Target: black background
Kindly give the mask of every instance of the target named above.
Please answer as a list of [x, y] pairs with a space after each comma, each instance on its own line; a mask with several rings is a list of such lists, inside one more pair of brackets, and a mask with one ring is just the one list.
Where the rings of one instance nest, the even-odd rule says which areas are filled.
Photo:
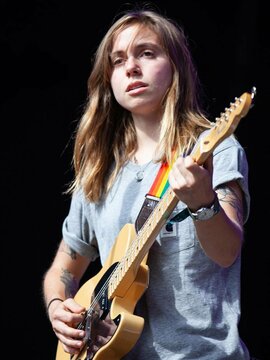
[[[69, 206], [69, 197], [62, 194], [72, 177], [71, 162], [74, 130], [82, 111], [86, 95], [86, 85], [91, 66], [91, 57], [116, 14], [130, 6], [124, 1], [112, 1], [108, 4], [91, 1], [37, 0], [32, 1], [1, 1], [0, 15], [1, 65], [1, 159], [1, 199], [1, 229], [3, 250], [1, 258], [2, 296], [2, 349], [9, 351], [12, 357], [45, 360], [54, 359], [56, 340], [44, 310], [41, 292], [42, 277], [51, 262], [61, 236], [61, 226]], [[245, 0], [236, 2], [186, 1], [154, 1], [161, 11], [179, 22], [184, 28], [189, 37], [192, 51], [207, 98], [209, 115], [214, 119], [234, 98], [256, 86], [257, 90], [255, 105], [241, 121], [235, 132], [247, 153], [250, 169], [251, 214], [246, 226], [246, 241], [243, 249], [242, 264], [242, 315], [240, 323], [240, 333], [253, 355], [262, 360], [270, 359], [269, 305], [269, 233], [268, 229], [269, 215], [269, 124], [269, 67], [270, 63], [269, 24], [265, 2]]]

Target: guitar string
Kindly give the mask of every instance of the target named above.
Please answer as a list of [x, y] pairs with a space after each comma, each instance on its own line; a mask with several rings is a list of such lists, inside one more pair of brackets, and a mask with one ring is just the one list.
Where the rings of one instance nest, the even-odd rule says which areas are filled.
[[[88, 316], [94, 307], [94, 305], [98, 304], [98, 303], [100, 299], [108, 288], [110, 282], [113, 277], [114, 276], [118, 274], [116, 273], [121, 271], [119, 269], [123, 264], [124, 266], [124, 261], [130, 254], [130, 253], [134, 251], [135, 246], [137, 246], [138, 242], [138, 238], [143, 237], [141, 236], [145, 235], [146, 230], [145, 230], [148, 225], [151, 226], [151, 219], [152, 219], [154, 215], [153, 214], [158, 211], [161, 207], [165, 201], [169, 192], [168, 189], [165, 194], [165, 195], [160, 201], [157, 205], [156, 209], [157, 211], [153, 211], [148, 218], [140, 230], [137, 237], [132, 241], [131, 245], [128, 249], [127, 253], [117, 266], [115, 268], [95, 297], [92, 303], [87, 311]], [[232, 105], [236, 107], [238, 107], [235, 105], [240, 105], [235, 102], [233, 105], [232, 103], [230, 107], [231, 111], [232, 109]], [[242, 99], [237, 98], [234, 100], [238, 100], [240, 104]], [[221, 114], [220, 118], [224, 118], [223, 117], [224, 114]], [[226, 115], [227, 111], [225, 111]]]
[[[152, 214], [156, 212], [157, 211], [153, 211], [150, 215], [148, 219], [143, 226], [139, 232], [137, 237], [132, 241], [131, 245], [128, 249], [127, 253], [117, 266], [115, 268], [101, 288], [98, 293], [93, 300], [93, 301], [89, 309], [89, 310], [93, 308], [93, 305], [96, 305], [105, 292], [109, 286], [110, 282], [113, 278], [113, 277], [118, 278], [118, 276], [120, 272], [120, 268], [126, 267], [124, 265], [125, 260], [134, 252], [136, 246], [136, 249], [138, 245], [141, 237], [145, 235], [146, 231], [146, 227], [149, 222], [149, 226], [151, 226], [151, 219], [152, 219], [154, 215]], [[167, 197], [165, 195], [158, 204], [156, 210], [158, 211], [162, 204], [166, 198]], [[220, 114], [222, 115], [220, 117], [224, 118], [224, 114]], [[166, 195], [167, 195], [168, 191], [166, 191]], [[230, 109], [231, 107], [232, 109], [232, 103], [231, 105]]]

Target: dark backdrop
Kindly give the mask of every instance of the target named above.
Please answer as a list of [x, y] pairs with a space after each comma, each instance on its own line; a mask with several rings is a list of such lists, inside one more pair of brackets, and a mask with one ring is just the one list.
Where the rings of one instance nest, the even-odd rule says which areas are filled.
[[[113, 16], [127, 7], [124, 1], [112, 1], [108, 3], [89, 1], [42, 0], [28, 1], [2, 1], [0, 10], [1, 68], [1, 162], [2, 196], [1, 229], [3, 249], [1, 260], [2, 294], [2, 331], [5, 335], [1, 345], [15, 357], [42, 360], [54, 359], [56, 340], [45, 314], [41, 293], [42, 276], [50, 264], [61, 236], [61, 226], [69, 206], [69, 198], [62, 194], [71, 178], [72, 137], [77, 121], [81, 114], [86, 95], [86, 84], [90, 68], [91, 57], [105, 32], [111, 24]], [[242, 316], [240, 324], [240, 333], [253, 355], [262, 360], [270, 359], [269, 342], [269, 274], [268, 231], [269, 205], [268, 162], [269, 148], [268, 144], [269, 62], [269, 20], [264, 3], [259, 1], [218, 2], [206, 1], [155, 1], [160, 10], [181, 23], [189, 36], [193, 54], [206, 95], [210, 116], [214, 119], [234, 98], [256, 86], [257, 92], [255, 106], [240, 123], [236, 131], [236, 135], [246, 150], [250, 166], [251, 213], [246, 228], [246, 240], [243, 250], [242, 283]]]

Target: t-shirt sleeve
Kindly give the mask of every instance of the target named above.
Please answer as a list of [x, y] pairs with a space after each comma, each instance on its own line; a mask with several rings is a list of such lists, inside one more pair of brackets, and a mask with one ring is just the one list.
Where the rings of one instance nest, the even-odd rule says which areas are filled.
[[220, 185], [231, 181], [236, 180], [239, 184], [243, 192], [244, 196], [244, 223], [246, 222], [249, 216], [250, 208], [250, 197], [248, 179], [248, 164], [245, 152], [243, 148], [237, 140], [233, 134], [220, 143], [216, 148], [213, 153], [213, 164], [214, 168], [213, 173], [213, 187], [216, 188]]
[[70, 206], [69, 212], [63, 223], [62, 227], [62, 231], [63, 239], [68, 246], [75, 251], [81, 255], [87, 257], [93, 262], [99, 255], [97, 243], [95, 235], [92, 227], [89, 221], [91, 214], [86, 214], [86, 212], [92, 211], [88, 205], [84, 195], [82, 191], [78, 191], [73, 193]]

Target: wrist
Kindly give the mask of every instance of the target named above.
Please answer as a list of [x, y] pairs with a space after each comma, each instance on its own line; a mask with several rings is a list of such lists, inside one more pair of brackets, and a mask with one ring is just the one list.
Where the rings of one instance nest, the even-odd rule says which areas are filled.
[[210, 219], [217, 214], [220, 210], [220, 205], [217, 196], [215, 192], [215, 197], [213, 202], [210, 205], [202, 207], [194, 211], [189, 208], [188, 207], [189, 214], [193, 220], [197, 221], [200, 220], [208, 220]]
[[56, 301], [58, 301], [63, 302], [64, 300], [60, 298], [56, 297], [54, 298], [53, 298], [48, 302], [47, 307], [47, 313], [49, 313], [49, 309], [52, 303]]

